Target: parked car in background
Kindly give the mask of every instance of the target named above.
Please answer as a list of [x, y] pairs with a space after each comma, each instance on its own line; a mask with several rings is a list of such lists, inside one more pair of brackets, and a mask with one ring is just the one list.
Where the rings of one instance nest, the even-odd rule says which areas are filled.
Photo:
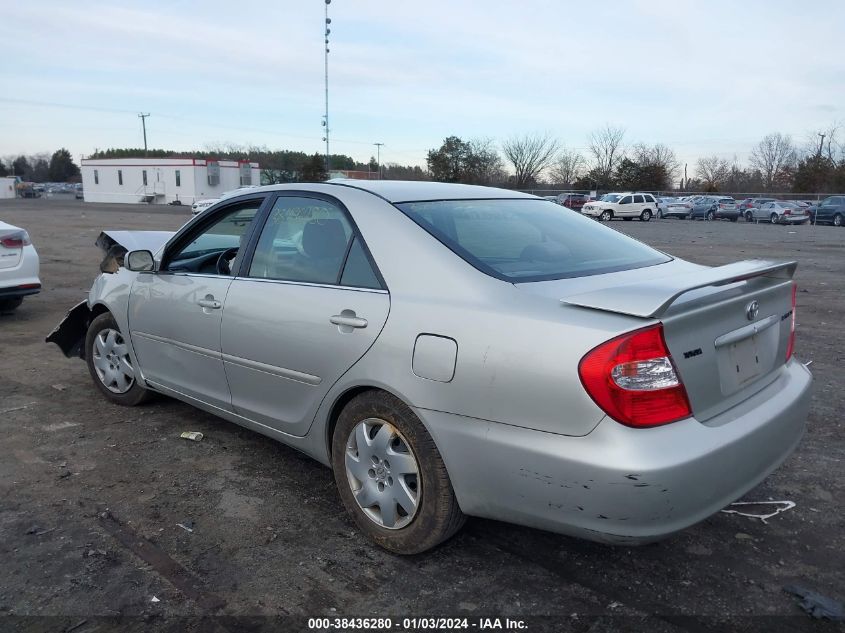
[[667, 203], [662, 218], [688, 219], [690, 216], [692, 211], [693, 205], [691, 201], [679, 198]]
[[626, 221], [637, 217], [642, 221], [648, 221], [655, 215], [657, 207], [656, 200], [652, 194], [644, 193], [610, 193], [603, 196], [597, 201], [586, 203], [582, 208], [582, 213], [591, 217], [595, 217], [602, 221], [609, 221], [615, 218], [621, 218]]
[[718, 207], [718, 198], [714, 196], [697, 196], [691, 200], [692, 204], [692, 210], [689, 219], [701, 219], [710, 220], [715, 219], [715, 214]]
[[576, 211], [581, 211], [583, 207], [590, 199], [587, 194], [569, 193], [561, 194], [557, 197], [558, 204]]
[[676, 198], [672, 197], [667, 197], [657, 197], [657, 208], [656, 217], [660, 218], [664, 217], [664, 213], [666, 209], [668, 204], [676, 201]]
[[207, 199], [195, 201], [192, 205], [191, 208], [192, 215], [196, 215], [220, 201], [220, 198], [210, 198], [212, 199]]
[[740, 218], [740, 213], [735, 200], [731, 197], [721, 197], [717, 199], [717, 207], [712, 217], [706, 218], [711, 220], [718, 219], [727, 219], [735, 223]]
[[809, 221], [809, 216], [805, 208], [790, 201], [774, 200], [763, 204], [759, 207], [753, 207], [745, 211], [745, 218], [747, 222], [758, 221], [768, 221], [773, 224], [798, 224]]
[[821, 201], [816, 210], [815, 215], [815, 223], [829, 223], [835, 226], [843, 226], [845, 223], [845, 196], [831, 196]]
[[[97, 393], [115, 405], [133, 406], [160, 392], [288, 444], [332, 468], [340, 500], [363, 534], [391, 552], [415, 555], [453, 536], [468, 515], [512, 522], [610, 543], [639, 544], [668, 536], [709, 517], [756, 486], [794, 450], [804, 433], [813, 378], [794, 355], [795, 261], [751, 260], [711, 268], [672, 257], [556, 204], [511, 190], [431, 182], [347, 181], [268, 186], [221, 201], [171, 235], [129, 231], [110, 234], [133, 245], [116, 271], [100, 274], [85, 297], [48, 338], [69, 355], [83, 356]], [[337, 528], [327, 520], [308, 527], [326, 536]], [[264, 477], [264, 490], [286, 484]], [[287, 496], [312, 494], [292, 487]], [[297, 248], [277, 247], [293, 239]]]
[[26, 230], [0, 221], [0, 314], [6, 314], [17, 308], [22, 302], [24, 297], [39, 293], [42, 285], [39, 278], [40, 264], [39, 257]]

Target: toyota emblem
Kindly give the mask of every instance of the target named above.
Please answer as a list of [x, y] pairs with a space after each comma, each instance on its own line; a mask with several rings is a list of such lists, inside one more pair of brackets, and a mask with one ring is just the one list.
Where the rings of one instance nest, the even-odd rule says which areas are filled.
[[749, 321], [753, 321], [757, 317], [759, 310], [759, 306], [758, 301], [755, 300], [751, 302], [746, 306], [746, 316]]

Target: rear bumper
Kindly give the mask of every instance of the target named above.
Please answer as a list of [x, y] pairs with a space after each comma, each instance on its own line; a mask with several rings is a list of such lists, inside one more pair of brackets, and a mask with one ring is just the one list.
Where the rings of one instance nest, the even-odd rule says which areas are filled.
[[0, 300], [7, 299], [18, 298], [36, 294], [40, 292], [41, 288], [40, 282], [37, 284], [33, 283], [28, 285], [9, 287], [4, 288], [0, 287]]
[[741, 404], [704, 424], [692, 419], [652, 429], [631, 429], [606, 418], [588, 436], [569, 437], [426, 410], [416, 410], [435, 440], [445, 462], [461, 508], [466, 513], [609, 543], [636, 544], [660, 539], [703, 520], [751, 490], [790, 455], [803, 435], [810, 399], [811, 373], [793, 358], [770, 385]]

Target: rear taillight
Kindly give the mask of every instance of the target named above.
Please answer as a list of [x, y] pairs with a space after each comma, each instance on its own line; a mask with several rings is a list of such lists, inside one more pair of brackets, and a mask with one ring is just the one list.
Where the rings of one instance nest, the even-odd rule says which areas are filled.
[[786, 209], [783, 211], [783, 215], [791, 215], [791, 209]]
[[26, 231], [21, 230], [10, 233], [0, 235], [0, 246], [11, 249], [14, 248], [21, 248], [31, 244], [30, 237]]
[[792, 302], [790, 331], [788, 341], [786, 355], [786, 362], [792, 357], [794, 350], [796, 315], [796, 307], [797, 285], [793, 283], [792, 288], [792, 295], [791, 304]]
[[691, 411], [686, 391], [679, 378], [664, 338], [662, 323], [620, 336], [598, 346], [583, 357], [579, 364], [579, 376], [587, 393], [606, 414], [624, 425], [635, 427], [651, 427], [670, 423], [690, 416]]

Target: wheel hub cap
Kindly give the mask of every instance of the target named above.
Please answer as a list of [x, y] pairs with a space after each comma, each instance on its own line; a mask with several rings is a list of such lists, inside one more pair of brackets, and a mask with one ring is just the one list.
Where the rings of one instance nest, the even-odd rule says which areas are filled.
[[128, 352], [128, 347], [120, 332], [113, 329], [103, 329], [95, 337], [92, 353], [92, 359], [96, 374], [104, 386], [111, 391], [119, 394], [126, 393], [134, 384], [134, 370]]
[[346, 444], [345, 462], [347, 479], [356, 501], [367, 517], [379, 526], [389, 529], [399, 529], [409, 524], [416, 514], [420, 497], [420, 491], [417, 462], [404, 436], [391, 423], [375, 418], [369, 418], [356, 425], [350, 434]]

